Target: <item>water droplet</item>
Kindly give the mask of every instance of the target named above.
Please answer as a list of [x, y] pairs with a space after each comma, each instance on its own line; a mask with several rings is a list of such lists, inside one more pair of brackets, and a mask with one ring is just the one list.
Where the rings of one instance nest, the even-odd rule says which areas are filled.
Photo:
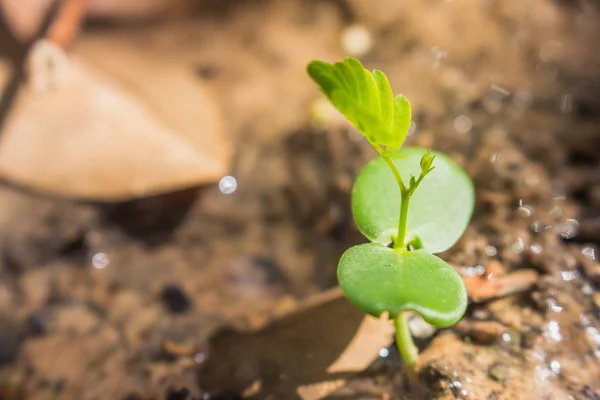
[[556, 313], [560, 313], [563, 309], [563, 307], [559, 306], [555, 299], [551, 298], [547, 298], [546, 301], [548, 305], [548, 306], [551, 310], [552, 311]]
[[453, 127], [457, 132], [462, 133], [462, 134], [467, 133], [471, 130], [472, 126], [472, 122], [470, 118], [469, 117], [464, 115], [459, 115], [461, 116], [456, 117], [453, 122]]
[[449, 383], [449, 387], [451, 391], [455, 397], [459, 397], [464, 396], [462, 391], [467, 391], [463, 389], [461, 381], [455, 380], [453, 381]]
[[581, 288], [581, 292], [585, 295], [591, 295], [594, 293], [594, 289], [592, 285], [590, 283], [586, 282], [584, 282]]
[[571, 281], [578, 278], [578, 273], [575, 271], [562, 271], [561, 274], [561, 278], [565, 281]]
[[219, 190], [224, 194], [230, 194], [236, 191], [237, 187], [237, 180], [232, 176], [224, 176], [219, 182]]
[[552, 199], [555, 201], [562, 201], [566, 200], [566, 193], [563, 191], [556, 191], [554, 194]]
[[550, 362], [550, 370], [555, 374], [560, 374], [561, 370], [561, 366], [560, 362], [554, 360]]
[[497, 255], [497, 251], [498, 252], [496, 247], [491, 245], [489, 245], [485, 248], [485, 252], [486, 256], [491, 257], [493, 257]]
[[490, 158], [490, 162], [493, 164], [498, 164], [502, 162], [503, 161], [503, 157], [501, 153], [499, 152], [494, 152]]
[[538, 185], [540, 181], [539, 177], [536, 175], [530, 175], [525, 178], [525, 185], [529, 187], [533, 187]]
[[94, 268], [99, 269], [103, 269], [107, 267], [110, 262], [110, 260], [107, 254], [105, 253], [99, 252], [101, 253], [96, 253], [92, 258], [92, 264]]
[[559, 106], [562, 113], [568, 113], [572, 112], [573, 108], [573, 102], [572, 95], [568, 93], [566, 94], [565, 94], [561, 97]]
[[200, 352], [199, 352], [194, 355], [193, 359], [196, 364], [201, 364], [206, 360], [206, 356], [204, 353]]
[[416, 134], [417, 127], [416, 123], [413, 121], [411, 121], [407, 134], [407, 136], [412, 136], [415, 132]]
[[535, 233], [539, 233], [543, 232], [546, 228], [546, 227], [541, 221], [537, 221], [537, 220], [533, 222], [532, 223], [530, 226], [531, 231], [532, 231]]
[[442, 62], [447, 59], [448, 53], [435, 46], [430, 49], [434, 59], [432, 66], [433, 69], [437, 69], [441, 66]]
[[389, 356], [389, 350], [387, 348], [383, 348], [379, 350], [379, 356], [383, 358], [385, 358]]
[[592, 340], [595, 344], [600, 345], [600, 333], [597, 328], [596, 328], [592, 326], [588, 326], [587, 328], [586, 326], [586, 333]]
[[511, 245], [511, 249], [514, 253], [519, 254], [523, 252], [525, 248], [525, 246], [524, 242], [522, 238], [517, 238], [516, 242]]
[[581, 251], [582, 255], [588, 259], [591, 260], [596, 260], [596, 255], [595, 248], [594, 248], [590, 246], [585, 246]]
[[541, 254], [543, 250], [543, 248], [541, 244], [537, 243], [530, 245], [530, 251], [535, 254]]
[[500, 86], [496, 84], [491, 84], [490, 86], [490, 90], [494, 93], [495, 97], [504, 98], [510, 95], [510, 91], [505, 88]]
[[519, 202], [519, 206], [517, 210], [517, 214], [519, 217], [526, 218], [531, 216], [532, 214], [532, 207], [523, 203], [522, 198]]
[[481, 265], [475, 265], [477, 266], [467, 267], [465, 269], [465, 275], [470, 277], [475, 276], [483, 276], [485, 273], [485, 267]]
[[558, 225], [558, 229], [561, 237], [565, 239], [570, 239], [576, 236], [579, 226], [579, 222], [575, 219], [568, 219]]
[[547, 335], [551, 340], [558, 341], [556, 342], [562, 341], [562, 336], [560, 327], [557, 321], [549, 321], [548, 324], [547, 330], [548, 330]]
[[348, 26], [343, 32], [341, 38], [342, 46], [347, 54], [353, 56], [360, 57], [366, 54], [371, 50], [373, 43], [372, 36], [369, 30], [365, 27], [358, 24]]

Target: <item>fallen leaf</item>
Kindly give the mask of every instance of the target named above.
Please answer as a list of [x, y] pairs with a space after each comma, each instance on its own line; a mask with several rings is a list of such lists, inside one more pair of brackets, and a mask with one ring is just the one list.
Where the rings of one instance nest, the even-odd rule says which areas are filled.
[[[146, 19], [164, 15], [168, 11], [179, 11], [193, 3], [189, 0], [77, 0], [86, 8], [87, 17], [120, 21], [124, 21]], [[25, 42], [33, 40], [38, 32], [46, 15], [50, 10], [55, 0], [0, 0], [0, 14], [11, 31], [20, 41]], [[68, 2], [64, 0], [57, 1]]]
[[121, 0], [87, 0], [87, 3], [90, 16], [107, 18], [117, 20], [122, 20], [146, 18], [154, 17], [163, 14], [178, 3], [183, 3], [183, 0], [129, 0], [125, 1]]
[[[463, 281], [465, 285], [469, 299], [476, 303], [484, 302], [493, 299], [527, 291], [536, 283], [539, 277], [538, 272], [532, 269], [521, 269], [507, 274], [503, 265], [496, 261], [491, 261], [486, 268], [486, 273], [481, 276], [463, 276]], [[461, 273], [461, 269], [455, 267], [457, 272]]]
[[28, 61], [29, 77], [6, 120], [0, 138], [0, 176], [32, 189], [54, 195], [104, 201], [118, 201], [176, 190], [216, 181], [228, 171], [231, 148], [225, 137], [218, 113], [204, 86], [186, 66], [162, 55], [145, 52], [142, 47], [128, 46], [115, 42], [105, 42], [85, 48], [71, 58], [51, 42], [42, 40], [32, 48]]
[[[348, 302], [338, 287], [312, 296], [298, 304], [297, 308], [284, 315], [279, 316], [264, 326], [247, 331], [224, 329], [216, 332], [209, 341], [208, 359], [202, 366], [200, 376], [201, 386], [213, 394], [235, 390], [261, 398], [268, 394], [275, 398], [299, 398], [303, 400], [315, 400], [324, 398], [345, 384], [348, 379], [368, 367], [379, 355], [379, 351], [393, 341], [393, 326], [390, 321], [366, 316]], [[274, 378], [271, 371], [278, 371]]]
[[0, 0], [0, 10], [2, 18], [14, 36], [23, 41], [27, 41], [31, 40], [40, 28], [44, 18], [50, 9], [54, 0]]

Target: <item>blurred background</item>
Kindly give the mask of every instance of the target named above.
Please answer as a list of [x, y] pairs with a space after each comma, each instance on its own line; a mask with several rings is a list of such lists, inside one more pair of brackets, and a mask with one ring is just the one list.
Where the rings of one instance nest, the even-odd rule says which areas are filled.
[[[473, 222], [460, 242], [443, 256], [465, 277], [472, 303], [463, 323], [442, 333], [421, 328], [422, 376], [429, 394], [407, 387], [395, 349], [383, 347], [374, 363], [366, 353], [363, 374], [339, 377], [331, 398], [600, 399], [600, 335], [599, 331], [600, 155], [600, 3], [594, 0], [135, 0], [0, 0], [0, 400], [37, 399], [173, 400], [259, 398], [292, 399], [299, 395], [295, 387], [326, 379], [324, 369], [337, 358], [358, 327], [357, 317], [344, 305], [313, 309], [306, 300], [336, 286], [336, 264], [344, 249], [363, 241], [353, 224], [349, 205], [352, 182], [361, 166], [376, 155], [368, 143], [325, 101], [304, 70], [310, 60], [336, 61], [348, 55], [387, 73], [393, 88], [411, 100], [414, 115], [407, 143], [447, 152], [476, 182], [477, 204]], [[302, 327], [320, 328], [318, 336], [304, 340], [327, 360], [305, 361], [298, 379], [300, 348], [277, 335], [297, 329], [288, 321], [302, 309]], [[283, 328], [270, 328], [277, 318], [284, 318]], [[276, 359], [264, 359], [269, 353], [286, 354]]]

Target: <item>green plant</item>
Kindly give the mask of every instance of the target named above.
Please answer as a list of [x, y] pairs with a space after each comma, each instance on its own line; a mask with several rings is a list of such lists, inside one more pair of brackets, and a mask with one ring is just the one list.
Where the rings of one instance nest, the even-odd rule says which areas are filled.
[[474, 206], [474, 189], [471, 181], [464, 171], [445, 155], [420, 148], [402, 148], [411, 122], [411, 106], [403, 95], [394, 96], [387, 78], [381, 71], [368, 72], [357, 59], [347, 58], [342, 62], [330, 63], [315, 60], [308, 65], [308, 73], [335, 107], [355, 126], [380, 154], [362, 169], [355, 182], [352, 193], [352, 210], [356, 225], [371, 242], [350, 248], [342, 256], [338, 265], [339, 284], [349, 301], [364, 312], [379, 317], [386, 311], [393, 320], [396, 330], [396, 341], [401, 354], [410, 369], [415, 365], [418, 353], [407, 325], [405, 311], [417, 312], [428, 322], [438, 327], [445, 327], [455, 324], [464, 314], [467, 304], [467, 294], [461, 278], [451, 266], [433, 254], [447, 250], [458, 240], [468, 225]]

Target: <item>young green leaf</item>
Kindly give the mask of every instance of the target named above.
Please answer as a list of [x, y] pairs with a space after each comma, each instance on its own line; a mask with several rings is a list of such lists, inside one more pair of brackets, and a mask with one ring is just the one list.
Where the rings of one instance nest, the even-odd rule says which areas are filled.
[[410, 103], [404, 96], [399, 95], [394, 98], [387, 78], [383, 72], [374, 69], [372, 73], [365, 69], [359, 61], [353, 58], [347, 58], [342, 62], [331, 64], [320, 61], [312, 61], [307, 68], [308, 73], [335, 107], [373, 144], [387, 147], [385, 151], [392, 152], [397, 151], [404, 142], [410, 125], [411, 115]]
[[[458, 240], [468, 225], [474, 206], [474, 190], [472, 182], [465, 172], [448, 157], [440, 153], [432, 152], [435, 160], [430, 168], [434, 168], [421, 183], [410, 199], [406, 230], [408, 241], [417, 236], [426, 252], [437, 253], [447, 250]], [[400, 191], [391, 171], [382, 158], [378, 157], [363, 168], [354, 185], [352, 195], [352, 210], [355, 221], [359, 229], [369, 240], [386, 245], [393, 241], [398, 229], [399, 207], [401, 200]], [[401, 175], [407, 179], [412, 175], [418, 176], [422, 170], [420, 162], [427, 150], [419, 148], [404, 148], [398, 154], [404, 157], [393, 157], [392, 161]]]
[[462, 279], [453, 268], [439, 258], [422, 250], [412, 251], [396, 251], [377, 243], [369, 243], [352, 247], [343, 254], [338, 265], [338, 279], [341, 287], [349, 301], [364, 312], [379, 317], [383, 311], [388, 311], [391, 317], [395, 317], [400, 311], [409, 310], [417, 312], [428, 322], [439, 327], [447, 327], [457, 322], [465, 312], [467, 304], [467, 295]]

